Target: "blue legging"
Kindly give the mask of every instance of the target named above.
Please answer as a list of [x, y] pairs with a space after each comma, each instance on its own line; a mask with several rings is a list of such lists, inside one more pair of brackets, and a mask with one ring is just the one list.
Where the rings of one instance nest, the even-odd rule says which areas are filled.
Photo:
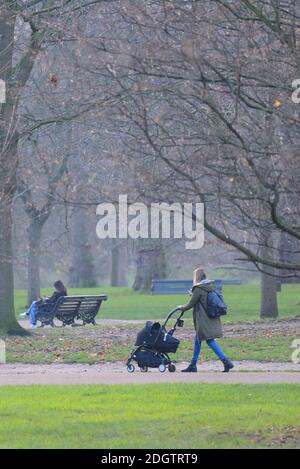
[[[226, 357], [221, 348], [214, 339], [210, 339], [206, 341], [208, 345], [215, 353], [221, 361], [225, 361]], [[192, 361], [196, 363], [198, 360], [200, 354], [201, 348], [201, 342], [199, 342], [197, 335], [196, 335], [194, 339], [194, 349], [193, 354]]]
[[31, 305], [27, 312], [28, 317], [29, 315], [30, 324], [32, 325], [36, 325], [37, 322], [36, 317], [38, 308], [37, 305], [37, 301], [34, 301]]

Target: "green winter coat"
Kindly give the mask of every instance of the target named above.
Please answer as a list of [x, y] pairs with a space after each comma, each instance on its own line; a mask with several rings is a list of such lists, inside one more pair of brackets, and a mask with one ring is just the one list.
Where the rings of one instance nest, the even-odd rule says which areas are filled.
[[208, 292], [216, 290], [215, 289], [214, 281], [209, 283], [195, 285], [193, 288], [193, 293], [190, 302], [182, 307], [182, 311], [186, 311], [193, 308], [193, 316], [194, 324], [197, 336], [199, 341], [220, 338], [223, 336], [222, 324], [220, 318], [211, 318], [207, 316], [205, 309], [207, 309], [207, 298]]

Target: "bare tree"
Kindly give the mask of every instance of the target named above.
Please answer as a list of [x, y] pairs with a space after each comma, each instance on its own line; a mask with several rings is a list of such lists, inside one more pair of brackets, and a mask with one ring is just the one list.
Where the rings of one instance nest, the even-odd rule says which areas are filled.
[[[0, 49], [1, 53], [0, 62], [1, 77], [6, 83], [7, 95], [6, 103], [1, 105], [0, 122], [0, 163], [1, 167], [0, 182], [0, 214], [1, 218], [0, 231], [0, 332], [19, 333], [23, 332], [15, 318], [13, 293], [14, 289], [12, 259], [13, 261], [12, 244], [12, 207], [13, 199], [16, 189], [16, 170], [18, 163], [18, 144], [23, 136], [44, 125], [49, 125], [60, 120], [64, 120], [64, 117], [57, 115], [33, 119], [32, 125], [21, 133], [18, 130], [19, 104], [26, 85], [29, 79], [36, 60], [41, 49], [65, 39], [71, 40], [72, 34], [68, 34], [72, 28], [72, 20], [82, 13], [83, 9], [96, 4], [109, 3], [103, 0], [75, 0], [75, 2], [50, 0], [22, 1], [0, 0]], [[20, 29], [26, 32], [24, 41], [20, 45]], [[87, 110], [90, 105], [84, 103]]]
[[14, 54], [15, 38], [18, 10], [17, 2], [2, 1], [0, 7], [0, 48], [1, 52], [0, 61], [1, 74], [6, 83], [7, 94], [6, 103], [1, 106], [0, 125], [0, 163], [1, 167], [0, 182], [0, 212], [1, 218], [0, 231], [0, 329], [4, 332], [20, 332], [21, 329], [16, 321], [14, 313], [14, 301], [13, 296], [14, 290], [12, 260], [12, 236], [11, 232], [12, 220], [12, 200], [15, 190], [15, 184], [16, 168], [18, 159], [17, 151], [19, 136], [17, 129], [17, 111], [22, 91], [29, 77], [40, 48], [44, 33], [44, 28], [38, 29], [31, 22], [31, 35], [27, 49], [21, 58], [19, 64], [14, 64]]
[[[40, 298], [40, 266], [41, 244], [43, 229], [55, 207], [59, 188], [63, 181], [63, 178], [67, 170], [67, 164], [70, 154], [68, 148], [62, 144], [65, 139], [63, 134], [65, 131], [60, 124], [56, 130], [56, 140], [59, 139], [61, 143], [54, 142], [52, 136], [39, 135], [43, 147], [42, 152], [38, 141], [29, 147], [29, 151], [36, 151], [35, 159], [32, 154], [19, 165], [17, 184], [18, 192], [23, 202], [25, 211], [29, 218], [28, 237], [28, 269], [27, 282], [28, 302], [29, 306], [34, 300]], [[51, 156], [47, 158], [47, 153]]]
[[[137, 34], [147, 38], [140, 48], [136, 44], [127, 43], [129, 59], [125, 67], [115, 70], [119, 85], [132, 93], [118, 108], [118, 113], [128, 119], [128, 126], [122, 126], [132, 151], [134, 138], [140, 143], [135, 146], [136, 157], [140, 151], [144, 164], [146, 157], [159, 160], [184, 183], [185, 191], [207, 204], [206, 228], [221, 240], [232, 245], [258, 266], [267, 266], [288, 271], [293, 275], [300, 267], [297, 263], [282, 263], [278, 258], [265, 258], [259, 253], [263, 238], [258, 232], [266, 228], [286, 232], [299, 240], [297, 221], [299, 193], [295, 176], [299, 169], [297, 138], [299, 134], [298, 108], [291, 101], [291, 84], [298, 70], [298, 56], [295, 44], [286, 38], [295, 37], [299, 20], [292, 1], [289, 10], [267, 1], [264, 8], [273, 21], [249, 6], [249, 2], [231, 2], [230, 11], [219, 1], [209, 5], [201, 1], [184, 3], [173, 1], [166, 6], [155, 1], [143, 6], [133, 1], [127, 19]], [[248, 230], [252, 237], [252, 247], [240, 241], [239, 232]], [[281, 31], [280, 35], [272, 23], [279, 17]], [[135, 79], [131, 84], [127, 70], [135, 74]]]
[[[240, 252], [244, 262], [252, 262], [263, 274], [264, 291], [266, 295], [262, 300], [262, 315], [277, 316], [275, 276], [284, 274], [287, 278], [299, 277], [300, 265], [295, 259], [283, 260], [276, 244], [268, 242], [283, 232], [299, 241], [299, 144], [299, 109], [291, 100], [293, 80], [299, 75], [299, 6], [294, 1], [282, 2], [215, 1], [207, 3], [201, 0], [181, 2], [176, 0], [168, 2], [124, 2], [119, 12], [132, 30], [121, 48], [127, 60], [117, 61], [120, 46], [102, 38], [102, 50], [116, 59], [111, 61], [112, 77], [121, 88], [127, 91], [127, 96], [116, 109], [125, 144], [142, 166], [153, 165], [152, 177], [144, 180], [143, 193], [153, 198], [153, 188], [157, 187], [161, 195], [171, 200], [190, 197], [206, 204], [205, 226], [208, 231]], [[246, 231], [248, 242], [243, 242]], [[94, 48], [99, 43], [95, 37]]]

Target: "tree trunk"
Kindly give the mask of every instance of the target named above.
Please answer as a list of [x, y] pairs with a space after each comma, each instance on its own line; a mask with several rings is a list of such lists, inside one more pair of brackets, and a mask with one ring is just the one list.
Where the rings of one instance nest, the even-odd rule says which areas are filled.
[[[274, 277], [275, 269], [265, 266], [263, 266], [264, 272], [261, 273], [261, 301], [260, 318], [277, 318], [278, 316], [277, 286], [277, 277]], [[272, 241], [272, 233], [270, 236], [265, 238], [265, 243], [266, 245], [262, 247], [262, 256], [267, 259], [271, 258], [270, 257], [270, 249]]]
[[14, 299], [13, 261], [12, 242], [12, 200], [15, 189], [15, 180], [16, 168], [18, 160], [17, 151], [18, 140], [16, 129], [16, 111], [21, 86], [13, 87], [11, 82], [13, 49], [14, 45], [14, 38], [16, 15], [13, 10], [14, 4], [10, 2], [1, 2], [0, 9], [0, 61], [1, 79], [4, 79], [6, 83], [6, 103], [0, 105], [0, 223], [0, 333], [22, 334], [27, 332], [22, 329], [15, 318]]
[[[279, 244], [280, 256], [280, 262], [287, 264], [300, 263], [300, 242], [286, 233], [281, 232]], [[291, 277], [291, 271], [285, 270], [281, 270], [280, 273], [282, 276], [280, 280], [282, 284], [295, 283], [300, 283], [300, 272], [295, 272], [295, 277]]]
[[97, 284], [95, 277], [92, 253], [88, 233], [88, 219], [85, 208], [77, 207], [72, 210], [72, 228], [71, 255], [72, 261], [70, 269], [69, 285], [74, 288], [84, 288], [95, 287]]
[[0, 212], [1, 216], [0, 231], [0, 335], [8, 333], [9, 334], [21, 334], [26, 333], [20, 326], [15, 318], [14, 299], [13, 259], [12, 246], [12, 227], [11, 200], [4, 200], [1, 197], [0, 202]]
[[265, 273], [261, 273], [261, 305], [260, 318], [278, 318], [277, 287], [276, 277], [271, 276]]
[[44, 225], [44, 222], [34, 218], [30, 220], [29, 231], [28, 229], [29, 239], [28, 266], [28, 277], [27, 281], [28, 287], [27, 286], [28, 298], [28, 306], [34, 301], [40, 298], [40, 250], [42, 234], [42, 230]]
[[117, 239], [118, 240], [113, 240], [113, 243], [111, 251], [111, 286], [116, 287], [127, 287], [127, 252], [126, 247], [122, 241]]
[[162, 279], [166, 277], [166, 262], [164, 250], [160, 240], [156, 240], [151, 242], [148, 240], [140, 244], [140, 248], [138, 250], [136, 263], [137, 267], [135, 280], [133, 286], [133, 290], [138, 291], [144, 289], [148, 289], [151, 287], [152, 279], [155, 278], [160, 278]]

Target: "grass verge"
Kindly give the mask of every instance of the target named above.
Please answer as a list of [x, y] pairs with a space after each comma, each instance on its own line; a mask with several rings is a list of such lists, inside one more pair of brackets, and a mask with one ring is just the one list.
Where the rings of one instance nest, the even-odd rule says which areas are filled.
[[[34, 331], [30, 337], [7, 337], [6, 341], [7, 357], [7, 363], [84, 363], [91, 364], [108, 361], [125, 361], [133, 346], [138, 329], [119, 327], [107, 327], [98, 326], [94, 327], [82, 327], [66, 329], [39, 329]], [[234, 360], [248, 360], [290, 362], [292, 352], [291, 345], [297, 334], [278, 332], [276, 334], [262, 335], [257, 334], [248, 336], [226, 337], [218, 341], [226, 353]], [[191, 358], [193, 346], [193, 328], [185, 330], [185, 337], [181, 342], [178, 351], [174, 356], [174, 361], [185, 361]], [[203, 361], [217, 358], [204, 342], [201, 357]]]
[[9, 386], [0, 388], [0, 412], [1, 416], [0, 441], [0, 448], [175, 448], [300, 448], [300, 394], [298, 385], [233, 385], [161, 384], [155, 385], [80, 386]]

